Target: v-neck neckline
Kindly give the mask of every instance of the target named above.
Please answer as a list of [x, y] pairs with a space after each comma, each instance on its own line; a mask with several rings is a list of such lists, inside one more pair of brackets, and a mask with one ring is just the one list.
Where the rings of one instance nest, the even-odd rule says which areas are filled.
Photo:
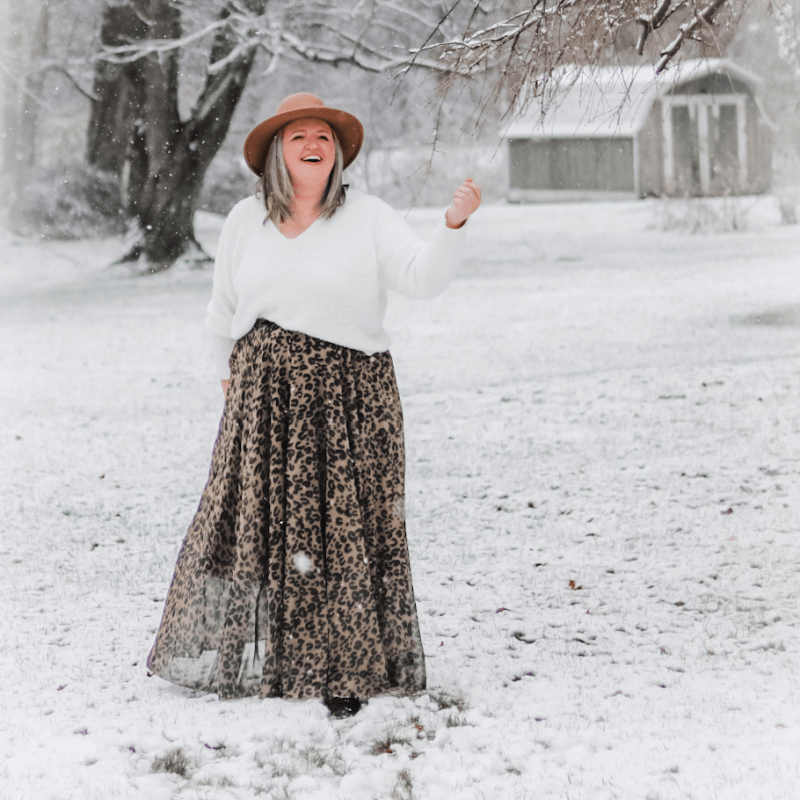
[[292, 237], [287, 236], [282, 232], [277, 224], [271, 219], [269, 221], [279, 236], [287, 242], [294, 242], [306, 235], [317, 223], [321, 219], [318, 215], [311, 223], [296, 236]]

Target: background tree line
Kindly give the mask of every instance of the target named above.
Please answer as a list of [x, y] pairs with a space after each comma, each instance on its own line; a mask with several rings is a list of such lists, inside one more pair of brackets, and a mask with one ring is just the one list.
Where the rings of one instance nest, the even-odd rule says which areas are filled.
[[[9, 224], [19, 232], [80, 233], [79, 210], [102, 220], [108, 231], [128, 230], [128, 249], [122, 259], [140, 262], [143, 271], [160, 271], [182, 257], [203, 258], [194, 236], [193, 220], [209, 170], [220, 150], [228, 154], [220, 174], [228, 174], [245, 132], [290, 92], [306, 88], [358, 114], [366, 124], [369, 147], [386, 148], [414, 142], [432, 147], [460, 136], [478, 136], [496, 142], [501, 122], [524, 102], [535, 102], [546, 89], [543, 77], [562, 64], [652, 63], [663, 69], [679, 57], [730, 54], [772, 78], [765, 96], [779, 126], [778, 145], [788, 164], [800, 151], [797, 117], [800, 89], [796, 24], [800, 0], [553, 0], [207, 0], [36, 0], [25, 4], [4, 0], [4, 25], [1, 179]], [[76, 106], [82, 110], [86, 133], [81, 137], [65, 122], [58, 153], [39, 146], [59, 138], [57, 119]], [[64, 220], [74, 220], [77, 231], [64, 230]]]

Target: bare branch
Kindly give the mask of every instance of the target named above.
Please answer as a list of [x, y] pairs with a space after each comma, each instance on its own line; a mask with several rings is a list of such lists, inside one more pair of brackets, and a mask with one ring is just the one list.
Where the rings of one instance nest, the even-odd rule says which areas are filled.
[[99, 60], [119, 64], [131, 63], [153, 54], [163, 54], [182, 49], [222, 28], [230, 26], [234, 16], [223, 19], [219, 19], [207, 25], [202, 29], [186, 36], [175, 39], [144, 40], [135, 44], [125, 45], [114, 47], [105, 47], [95, 56]]
[[[523, 12], [519, 12], [480, 31], [444, 42], [430, 45], [424, 45], [412, 54], [424, 51], [440, 51], [440, 60], [451, 60], [451, 71], [462, 76], [473, 73], [479, 65], [484, 69], [494, 66], [494, 57], [502, 54], [503, 50], [508, 49], [509, 55], [506, 65], [507, 70], [510, 61], [519, 56], [518, 49], [522, 35], [539, 29], [542, 40], [546, 37], [546, 25], [550, 19], [561, 19], [581, 0], [559, 0], [553, 5], [548, 7], [543, 0], [534, 0], [530, 8]], [[458, 56], [464, 51], [470, 54], [464, 60]]]
[[[425, 29], [429, 28], [431, 24], [434, 24], [431, 18], [423, 16], [423, 14], [419, 13], [413, 5], [409, 4], [399, 4], [392, 2], [381, 2], [378, 10], [384, 9], [393, 13], [401, 17], [404, 17]], [[440, 21], [440, 25], [445, 22], [445, 17]], [[374, 14], [370, 21], [377, 19]]]
[[42, 68], [42, 73], [51, 72], [56, 72], [64, 75], [78, 92], [92, 102], [96, 102], [98, 99], [96, 95], [87, 90], [82, 87], [74, 76], [63, 66], [59, 64], [47, 64]]
[[651, 15], [641, 15], [637, 18], [637, 22], [642, 26], [642, 30], [636, 46], [637, 53], [642, 56], [645, 43], [651, 32], [659, 28], [665, 20], [671, 4], [671, 0], [662, 0]]
[[[356, 40], [351, 40], [355, 46], [348, 52], [341, 49], [327, 47], [323, 45], [313, 46], [308, 45], [294, 34], [284, 31], [280, 38], [296, 52], [308, 61], [338, 64], [350, 63], [367, 71], [379, 73], [399, 68], [406, 63], [406, 59], [392, 59], [373, 50], [361, 47], [369, 54], [383, 58], [375, 63], [370, 63], [357, 53], [360, 43]], [[342, 38], [348, 39], [350, 38], [342, 34]]]
[[199, 102], [192, 114], [191, 121], [192, 125], [196, 128], [200, 128], [212, 114], [216, 106], [229, 90], [230, 86], [238, 76], [233, 70], [229, 70], [218, 82], [214, 84], [212, 89], [201, 97]]
[[661, 57], [656, 66], [656, 74], [660, 74], [668, 65], [681, 48], [686, 40], [691, 37], [703, 25], [707, 25], [711, 23], [716, 12], [728, 0], [712, 0], [688, 22], [680, 26], [678, 35], [661, 53]]
[[406, 68], [406, 72], [416, 61], [419, 53], [421, 53], [461, 2], [461, 0], [455, 0], [455, 2], [430, 32], [420, 48], [419, 48], [417, 52], [411, 51], [412, 57]]

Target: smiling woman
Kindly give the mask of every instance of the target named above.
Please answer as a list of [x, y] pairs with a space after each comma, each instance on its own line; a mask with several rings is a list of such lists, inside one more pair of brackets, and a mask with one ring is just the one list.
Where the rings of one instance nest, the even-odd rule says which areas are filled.
[[196, 515], [181, 548], [157, 637], [147, 663], [151, 671], [171, 681], [228, 697], [257, 694], [263, 697], [322, 698], [334, 716], [356, 713], [365, 699], [381, 693], [411, 694], [425, 688], [425, 666], [412, 585], [405, 527], [403, 418], [383, 319], [389, 290], [414, 298], [431, 297], [446, 289], [460, 262], [465, 242], [464, 223], [480, 202], [480, 190], [470, 179], [460, 186], [429, 243], [422, 241], [390, 207], [375, 197], [345, 190], [341, 173], [358, 155], [364, 132], [356, 117], [328, 106], [311, 94], [298, 94], [285, 99], [275, 114], [250, 132], [244, 146], [245, 161], [260, 178], [258, 194], [235, 205], [221, 232], [206, 323], [217, 341], [219, 375], [226, 400], [208, 480]]
[[268, 216], [288, 239], [296, 237], [318, 218], [329, 218], [345, 198], [342, 176], [344, 164], [339, 138], [325, 120], [310, 118], [291, 122], [275, 137], [269, 149], [264, 170], [259, 183], [259, 192], [263, 195]]

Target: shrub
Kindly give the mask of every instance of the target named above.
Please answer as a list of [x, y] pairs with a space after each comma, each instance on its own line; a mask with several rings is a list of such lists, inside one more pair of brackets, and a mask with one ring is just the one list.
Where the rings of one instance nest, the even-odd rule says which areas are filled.
[[57, 167], [43, 167], [32, 172], [26, 185], [24, 218], [29, 232], [41, 235], [46, 238], [67, 240], [118, 235], [124, 233], [126, 221], [119, 184], [114, 175], [78, 163]]
[[237, 202], [253, 193], [255, 175], [249, 171], [245, 174], [240, 164], [221, 153], [211, 164], [206, 172], [198, 203], [198, 209], [222, 215], [226, 215]]
[[736, 196], [676, 198], [664, 198], [656, 205], [656, 228], [665, 231], [679, 231], [692, 234], [733, 232], [745, 230], [753, 203]]

